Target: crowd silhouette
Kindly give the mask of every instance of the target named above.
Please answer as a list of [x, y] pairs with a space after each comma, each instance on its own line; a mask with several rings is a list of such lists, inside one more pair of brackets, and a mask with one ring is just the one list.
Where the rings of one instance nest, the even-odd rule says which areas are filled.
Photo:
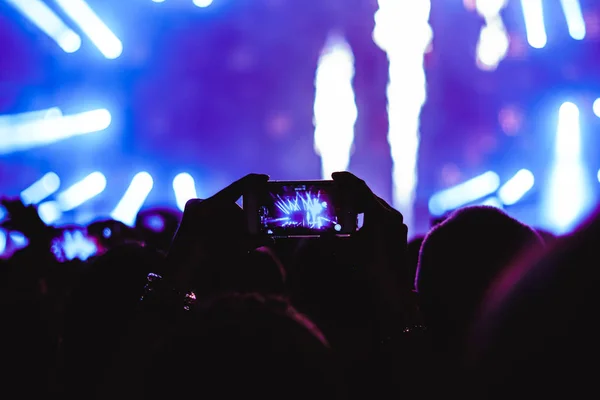
[[[495, 207], [477, 206], [459, 209], [436, 223], [427, 235], [407, 242], [408, 231], [401, 214], [372, 192], [365, 182], [346, 171], [332, 174], [338, 191], [364, 218], [364, 225], [352, 236], [273, 240], [249, 235], [243, 210], [236, 203], [247, 187], [268, 181], [265, 175], [250, 174], [206, 200], [190, 199], [181, 216], [167, 209], [140, 212], [134, 228], [107, 219], [86, 227], [101, 251], [87, 260], [57, 261], [50, 244], [62, 228], [43, 225], [34, 206], [25, 206], [18, 200], [2, 200], [9, 214], [3, 223], [6, 230], [22, 232], [30, 243], [1, 263], [0, 280], [2, 389], [6, 398], [175, 399], [185, 398], [346, 399], [456, 396], [493, 399], [553, 396], [586, 397], [594, 394], [595, 359], [599, 351], [594, 312], [598, 304], [599, 264], [596, 244], [600, 230], [600, 217], [596, 214], [569, 236], [557, 237], [523, 224]], [[161, 229], [154, 229], [148, 218], [162, 216]]]

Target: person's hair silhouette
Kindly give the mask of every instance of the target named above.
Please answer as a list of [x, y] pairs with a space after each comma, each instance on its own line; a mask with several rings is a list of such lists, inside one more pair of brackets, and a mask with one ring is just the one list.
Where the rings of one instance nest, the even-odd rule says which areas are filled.
[[541, 238], [529, 227], [512, 218], [497, 208], [485, 206], [463, 208], [456, 212], [445, 221], [430, 231], [422, 244], [415, 283], [424, 320], [431, 332], [434, 343], [439, 350], [452, 352], [460, 347], [483, 297], [490, 284], [500, 271], [517, 256], [526, 250], [543, 246]]
[[580, 398], [598, 395], [596, 362], [600, 356], [600, 326], [597, 315], [600, 304], [600, 254], [598, 250], [600, 235], [600, 213], [597, 213], [590, 223], [574, 234], [562, 239], [547, 253], [516, 265], [508, 270], [497, 279], [483, 307], [482, 317], [475, 326], [471, 351], [472, 381], [475, 385], [474, 398], [503, 399], [508, 397], [520, 399], [561, 397]]

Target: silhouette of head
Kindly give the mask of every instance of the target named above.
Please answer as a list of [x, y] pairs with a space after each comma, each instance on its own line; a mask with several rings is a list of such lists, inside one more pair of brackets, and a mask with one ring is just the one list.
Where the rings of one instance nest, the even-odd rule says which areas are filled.
[[548, 245], [554, 244], [558, 238], [556, 235], [548, 231], [540, 229], [537, 229], [537, 232], [544, 241], [545, 244]]
[[285, 280], [286, 282], [286, 271], [279, 259], [271, 250], [265, 247], [261, 247], [251, 252], [246, 263], [238, 270], [239, 291], [248, 292], [254, 292], [266, 295], [284, 295], [286, 291]]
[[460, 344], [489, 285], [501, 270], [518, 255], [531, 248], [538, 248], [542, 246], [542, 240], [532, 229], [510, 217], [502, 211], [493, 207], [480, 206], [461, 209], [429, 233], [422, 244], [415, 285], [419, 295], [419, 301], [425, 322], [429, 327], [437, 344], [448, 349]]
[[497, 399], [510, 398], [555, 398], [559, 397], [580, 398], [597, 392], [597, 370], [595, 366], [600, 355], [600, 326], [597, 315], [600, 304], [600, 254], [598, 250], [600, 235], [600, 212], [582, 229], [569, 237], [562, 239], [547, 253], [516, 265], [499, 277], [490, 293], [480, 320], [476, 325], [472, 351], [473, 382], [478, 382], [474, 395], [478, 398]]

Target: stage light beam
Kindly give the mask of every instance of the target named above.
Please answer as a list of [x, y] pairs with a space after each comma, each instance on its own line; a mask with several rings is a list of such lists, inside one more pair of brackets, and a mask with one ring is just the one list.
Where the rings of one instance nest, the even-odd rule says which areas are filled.
[[213, 0], [193, 0], [193, 4], [201, 8], [205, 8], [209, 6], [213, 3]]
[[489, 197], [479, 204], [486, 206], [489, 206], [501, 209], [503, 209], [503, 205], [499, 198], [497, 197]]
[[64, 191], [57, 196], [57, 201], [60, 207], [60, 210], [64, 212], [72, 210], [78, 207], [82, 204], [103, 192], [106, 187], [107, 182], [105, 176], [100, 172], [94, 172], [87, 176]]
[[81, 45], [81, 40], [80, 36], [64, 24], [57, 14], [43, 2], [39, 0], [6, 0], [24, 16], [55, 41], [61, 49], [67, 53], [73, 53], [80, 49]]
[[583, 17], [581, 6], [579, 0], [561, 0], [561, 4], [565, 15], [570, 36], [576, 40], [583, 40], [586, 35], [586, 26], [585, 21]]
[[315, 121], [314, 144], [316, 153], [321, 157], [323, 179], [330, 179], [333, 172], [347, 170], [350, 162], [351, 150], [354, 139], [354, 128], [357, 117], [357, 109], [352, 82], [354, 75], [354, 57], [350, 47], [343, 37], [332, 33], [328, 38], [318, 63], [315, 84], [314, 123]]
[[499, 189], [499, 197], [503, 204], [509, 206], [515, 204], [523, 198], [527, 192], [529, 192], [535, 183], [535, 179], [533, 173], [526, 169], [521, 169], [508, 181]]
[[554, 157], [554, 164], [551, 171], [549, 183], [549, 191], [545, 197], [545, 203], [543, 207], [544, 219], [550, 224], [550, 228], [560, 234], [566, 233], [575, 227], [591, 204], [588, 176], [588, 171], [582, 159], [582, 145], [579, 107], [570, 102], [564, 102], [560, 108], [556, 135]]
[[110, 112], [104, 108], [67, 116], [63, 116], [60, 110], [49, 112], [37, 119], [28, 118], [21, 121], [8, 118], [0, 120], [0, 154], [6, 154], [50, 144], [70, 137], [104, 130], [111, 124], [112, 118]]
[[20, 195], [22, 202], [26, 205], [37, 204], [57, 191], [60, 186], [60, 177], [55, 173], [49, 172], [40, 179], [27, 188], [22, 191]]
[[417, 181], [417, 166], [420, 132], [420, 118], [421, 110], [426, 100], [426, 79], [424, 67], [424, 56], [431, 44], [433, 36], [429, 20], [431, 5], [431, 0], [378, 0], [379, 8], [375, 15], [375, 28], [373, 32], [373, 39], [378, 46], [387, 53], [389, 64], [389, 78], [387, 92], [389, 128], [388, 136], [393, 164], [392, 178], [393, 182], [393, 205], [403, 213], [407, 225], [412, 228]]
[[483, 174], [465, 182], [437, 193], [432, 196], [429, 202], [429, 209], [432, 215], [439, 216], [489, 195], [497, 191], [500, 186], [500, 178], [494, 171], [489, 171]]
[[136, 217], [139, 211], [142, 207], [153, 187], [153, 180], [151, 175], [146, 172], [140, 172], [135, 175], [125, 193], [111, 214], [112, 219], [119, 221], [129, 226], [133, 226], [135, 223]]
[[122, 54], [123, 48], [121, 41], [119, 39], [96, 14], [84, 0], [54, 0], [62, 9], [79, 27], [106, 58], [111, 59], [116, 59]]
[[51, 225], [57, 221], [62, 217], [62, 212], [59, 205], [56, 201], [46, 201], [48, 202], [41, 203], [38, 207], [38, 214], [41, 220], [47, 225]]
[[600, 98], [598, 99], [596, 99], [593, 104], [593, 111], [596, 116], [600, 118]]
[[531, 47], [538, 49], [544, 48], [547, 43], [547, 36], [544, 19], [544, 10], [542, 0], [521, 0], [521, 4], [523, 12], [527, 34], [527, 40]]
[[180, 173], [174, 178], [173, 183], [173, 188], [176, 198], [177, 207], [182, 211], [184, 211], [185, 205], [188, 200], [192, 199], [197, 198], [197, 194], [195, 185], [195, 181], [191, 175], [187, 173]]

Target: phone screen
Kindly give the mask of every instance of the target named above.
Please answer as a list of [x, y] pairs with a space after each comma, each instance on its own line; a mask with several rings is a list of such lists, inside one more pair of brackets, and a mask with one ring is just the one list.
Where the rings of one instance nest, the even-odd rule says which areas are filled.
[[61, 234], [52, 241], [51, 249], [57, 261], [62, 262], [70, 261], [76, 259], [84, 261], [98, 253], [98, 247], [96, 241], [87, 235], [85, 228], [78, 229], [64, 229]]
[[319, 236], [327, 234], [339, 235], [348, 234], [356, 229], [356, 215], [353, 220], [338, 204], [338, 199], [335, 192], [335, 187], [332, 181], [313, 181], [309, 182], [269, 182], [266, 187], [266, 191], [257, 196], [258, 224], [258, 233], [265, 235], [277, 237], [304, 236]]

